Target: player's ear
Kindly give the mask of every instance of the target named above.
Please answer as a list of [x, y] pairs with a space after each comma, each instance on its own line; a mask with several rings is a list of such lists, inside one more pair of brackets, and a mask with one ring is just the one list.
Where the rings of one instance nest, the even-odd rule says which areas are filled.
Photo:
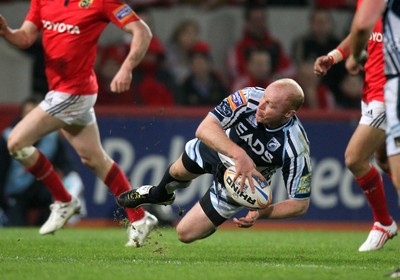
[[286, 119], [287, 118], [291, 118], [294, 114], [295, 116], [296, 111], [295, 110], [291, 110], [289, 111], [285, 114]]

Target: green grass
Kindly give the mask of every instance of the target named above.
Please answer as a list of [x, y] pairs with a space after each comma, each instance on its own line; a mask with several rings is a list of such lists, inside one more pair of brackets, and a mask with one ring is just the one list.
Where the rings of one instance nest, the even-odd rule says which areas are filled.
[[367, 232], [335, 231], [265, 231], [243, 230], [222, 230], [207, 239], [198, 241], [192, 244], [185, 244], [178, 242], [174, 229], [163, 229], [152, 233], [146, 245], [141, 248], [125, 248], [126, 232], [120, 228], [90, 229], [67, 228], [49, 236], [39, 236], [38, 229], [32, 228], [0, 229], [0, 279], [127, 279], [131, 280], [160, 279], [282, 279], [354, 279], [358, 280], [371, 279], [388, 279], [385, 275], [400, 266], [399, 243], [397, 238], [388, 242], [383, 250], [367, 253], [360, 253], [356, 250], [366, 237]]

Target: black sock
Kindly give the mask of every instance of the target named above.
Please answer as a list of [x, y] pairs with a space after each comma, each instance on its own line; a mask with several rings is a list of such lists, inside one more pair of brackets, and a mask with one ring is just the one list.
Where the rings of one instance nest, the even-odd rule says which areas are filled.
[[150, 189], [150, 196], [155, 199], [159, 201], [166, 201], [173, 197], [174, 193], [175, 190], [181, 188], [185, 188], [189, 185], [191, 181], [186, 181], [178, 180], [171, 176], [169, 172], [169, 168], [168, 168], [163, 177], [160, 183], [156, 186]]
[[160, 201], [165, 201], [170, 199], [173, 195], [173, 193], [168, 193], [167, 188], [166, 190], [166, 185], [177, 180], [171, 176], [169, 172], [169, 168], [168, 168], [163, 177], [160, 183], [156, 186], [150, 189], [150, 195], [151, 197]]
[[168, 194], [165, 188], [166, 187], [160, 186], [156, 186], [152, 188], [151, 188], [149, 193], [150, 197], [156, 199], [154, 200], [160, 201], [160, 202], [169, 200], [173, 195], [174, 194]]

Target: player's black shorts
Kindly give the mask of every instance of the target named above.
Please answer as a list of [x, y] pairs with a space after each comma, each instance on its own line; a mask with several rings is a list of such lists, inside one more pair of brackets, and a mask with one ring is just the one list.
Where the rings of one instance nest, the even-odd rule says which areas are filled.
[[211, 199], [211, 193], [210, 189], [209, 189], [200, 200], [199, 203], [205, 213], [215, 226], [218, 226], [225, 222], [227, 219], [223, 217], [217, 212], [212, 204]]

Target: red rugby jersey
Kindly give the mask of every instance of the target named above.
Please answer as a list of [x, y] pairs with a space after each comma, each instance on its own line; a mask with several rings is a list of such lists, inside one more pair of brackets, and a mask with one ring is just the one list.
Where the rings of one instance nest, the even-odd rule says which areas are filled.
[[110, 21], [121, 28], [126, 24], [133, 21], [139, 20], [139, 17], [134, 13], [130, 7], [119, 0], [32, 0], [29, 12], [25, 19], [32, 22], [42, 31], [42, 40], [45, 56], [46, 70], [46, 74], [50, 90], [55, 90], [73, 94], [94, 94], [98, 92], [98, 87], [96, 77], [93, 68], [96, 56], [98, 40], [102, 32]]
[[[384, 63], [383, 44], [383, 40], [382, 19], [380, 18], [374, 27], [369, 39], [367, 49], [368, 55], [368, 59], [364, 67], [365, 75], [362, 99], [364, 102], [368, 103], [374, 100], [380, 101], [384, 101], [384, 95], [383, 90], [386, 80], [384, 73]], [[357, 1], [357, 7], [360, 5], [362, 0]]]

